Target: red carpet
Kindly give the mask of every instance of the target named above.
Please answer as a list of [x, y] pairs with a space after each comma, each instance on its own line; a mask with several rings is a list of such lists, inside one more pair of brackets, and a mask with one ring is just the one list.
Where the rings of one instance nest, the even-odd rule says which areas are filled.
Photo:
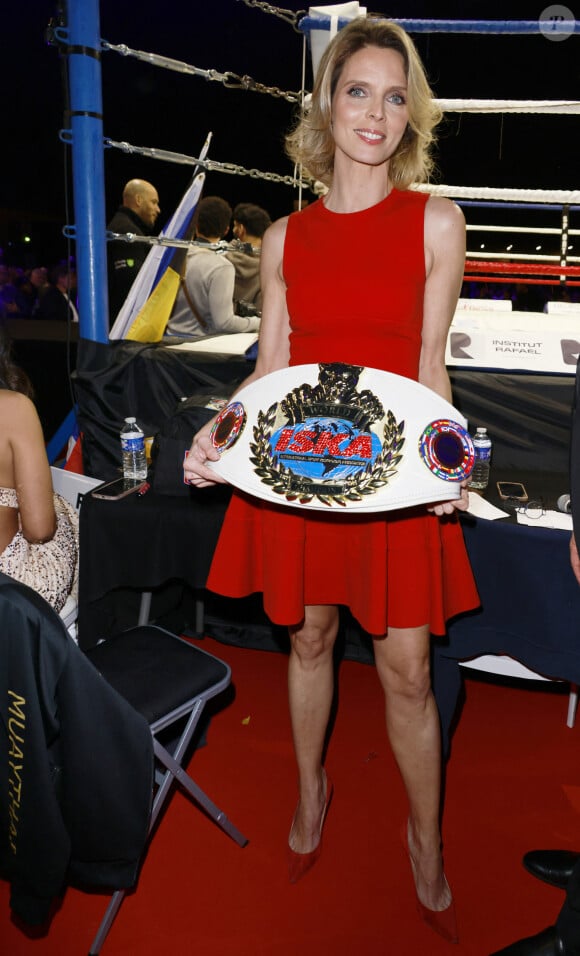
[[[236, 693], [235, 701], [211, 721], [207, 745], [192, 758], [192, 774], [251, 841], [241, 850], [179, 792], [172, 798], [145, 859], [137, 891], [125, 900], [102, 951], [103, 956], [332, 956], [483, 956], [554, 921], [563, 895], [526, 874], [520, 863], [523, 852], [534, 847], [580, 847], [580, 724], [572, 731], [565, 726], [566, 690], [526, 683], [510, 688], [468, 677], [466, 703], [455, 737], [448, 773], [444, 829], [446, 869], [456, 899], [460, 937], [458, 947], [445, 943], [424, 926], [416, 914], [410, 871], [399, 838], [406, 802], [384, 731], [382, 695], [372, 667], [348, 662], [341, 667], [339, 711], [326, 763], [336, 788], [326, 827], [322, 859], [300, 884], [290, 886], [285, 871], [285, 842], [296, 799], [294, 768], [286, 703], [286, 663], [285, 656], [227, 646], [208, 640], [203, 645], [232, 664]], [[87, 952], [107, 902], [106, 897], [69, 890], [47, 936], [30, 940], [10, 922], [7, 885], [0, 882], [0, 953], [12, 956], [81, 956]]]

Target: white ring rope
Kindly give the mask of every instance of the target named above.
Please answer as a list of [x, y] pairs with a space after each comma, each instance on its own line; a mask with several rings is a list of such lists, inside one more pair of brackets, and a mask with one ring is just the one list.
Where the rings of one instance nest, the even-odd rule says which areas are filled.
[[[133, 49], [124, 44], [113, 44], [105, 40], [101, 40], [102, 49], [113, 51], [125, 56], [130, 56], [155, 66], [184, 74], [197, 76], [206, 80], [220, 82], [226, 87], [263, 93], [292, 102], [302, 102], [306, 90], [297, 92], [287, 91], [263, 84], [246, 75], [241, 76], [230, 71], [223, 73], [213, 69], [203, 69], [176, 59], [149, 52]], [[539, 113], [576, 115], [580, 113], [580, 101], [572, 100], [538, 100], [456, 99], [445, 99], [435, 98], [434, 102], [445, 112], [496, 113]], [[301, 81], [304, 83], [304, 73]]]
[[411, 187], [418, 191], [451, 198], [523, 202], [534, 202], [570, 205], [580, 204], [580, 190], [559, 190], [496, 188], [490, 187], [469, 187], [427, 184], [421, 184]]
[[[563, 205], [572, 204], [580, 204], [580, 190], [531, 190], [484, 187], [468, 187], [428, 184], [421, 184], [411, 187], [418, 191], [447, 197], [469, 199], [482, 199], [504, 201], [554, 203]], [[315, 186], [310, 180], [300, 180], [293, 176], [265, 172], [255, 169], [248, 169], [239, 165], [198, 158], [183, 154], [151, 147], [141, 147], [125, 142], [116, 141], [106, 138], [104, 142], [106, 146], [164, 161], [179, 164], [195, 166], [211, 171], [219, 171], [234, 175], [247, 175], [251, 178], [267, 180], [293, 186], [301, 185], [308, 188]]]
[[[176, 59], [101, 40], [102, 48], [172, 71], [222, 83], [225, 88], [259, 92], [299, 105], [303, 111], [309, 96], [305, 88], [306, 52], [306, 36], [303, 32], [302, 88], [300, 92], [287, 91], [260, 83], [249, 76], [198, 67]], [[301, 198], [304, 188], [318, 195], [327, 191], [322, 184], [302, 175], [302, 170], [296, 167], [292, 176], [251, 169], [232, 163], [224, 163], [152, 147], [140, 147], [129, 143], [105, 139], [106, 146], [172, 163], [195, 166], [210, 172], [215, 171], [285, 184], [297, 188]], [[430, 183], [412, 186], [416, 191], [457, 199], [522, 204], [530, 203], [568, 206], [580, 204], [580, 190], [524, 189], [438, 185]], [[434, 98], [434, 102], [444, 113], [499, 114], [531, 114], [580, 115], [580, 101], [571, 99], [557, 100], [534, 100]], [[531, 235], [561, 235], [563, 245], [561, 255], [520, 254], [513, 252], [466, 252], [469, 259], [536, 261], [541, 262], [579, 262], [580, 258], [565, 255], [568, 237], [580, 235], [580, 230], [567, 230], [568, 209], [564, 209], [561, 214], [566, 216], [566, 228], [501, 226], [469, 224], [467, 230], [473, 232], [520, 233]], [[142, 236], [107, 232], [107, 238], [165, 246], [190, 247], [193, 242], [161, 236]], [[256, 0], [244, 0], [246, 5], [260, 7], [266, 12], [281, 16], [293, 25], [297, 33], [296, 22], [305, 11], [295, 14]]]
[[[493, 232], [503, 232], [516, 233], [538, 235], [560, 235], [562, 229], [553, 227], [521, 227], [511, 226], [467, 224], [466, 227], [467, 231], [484, 232], [484, 231]], [[580, 235], [580, 230], [575, 229], [571, 229], [567, 232], [569, 236]]]
[[[202, 245], [187, 239], [173, 239], [169, 236], [143, 236], [133, 232], [113, 232], [107, 231], [107, 239], [117, 239], [123, 242], [131, 243], [136, 242], [148, 246], [170, 246], [177, 249], [189, 249], [193, 246]], [[466, 252], [466, 259], [488, 259], [529, 260], [533, 262], [560, 262], [560, 255], [533, 255], [529, 253], [499, 252], [489, 252]], [[225, 242], [211, 243], [203, 242], [203, 249], [213, 249], [217, 252], [222, 253], [237, 247]], [[580, 262], [580, 256], [568, 256], [566, 262]], [[493, 230], [495, 226], [481, 226], [472, 228], [483, 230]], [[540, 232], [540, 229], [528, 230], [534, 232]], [[498, 232], [503, 231], [503, 227], [498, 227]], [[506, 225], [505, 229], [510, 230]]]
[[464, 112], [484, 114], [500, 113], [512, 114], [539, 113], [576, 115], [580, 113], [580, 102], [575, 100], [550, 101], [546, 100], [533, 101], [519, 100], [475, 99], [437, 99], [433, 101], [445, 112]]
[[[171, 246], [181, 248], [189, 248], [196, 245], [219, 252], [226, 251], [230, 249], [238, 249], [240, 245], [233, 245], [224, 241], [216, 243], [199, 243], [193, 240], [180, 239], [162, 235], [156, 236], [150, 236], [132, 233], [119, 233], [107, 230], [107, 239], [125, 241], [130, 243], [137, 242], [153, 245]], [[480, 232], [502, 232], [538, 235], [559, 235], [561, 230], [556, 228], [537, 228], [485, 225], [466, 225], [467, 231]], [[580, 235], [580, 230], [569, 230], [568, 236]]]
[[[119, 233], [107, 231], [107, 240], [117, 240], [154, 246], [182, 248], [190, 248], [195, 245], [202, 245], [193, 241], [174, 238], [166, 236], [149, 236], [131, 233]], [[507, 253], [499, 253], [488, 251], [466, 251], [466, 260], [480, 258], [488, 261], [501, 260], [521, 260], [537, 262], [563, 262], [558, 254], [550, 255], [527, 254], [511, 252]], [[222, 242], [211, 244], [203, 243], [203, 249], [213, 249], [217, 252], [222, 253], [236, 247], [231, 244]], [[559, 230], [517, 230], [506, 227], [497, 227], [497, 231], [525, 231], [533, 233], [546, 232], [559, 232]], [[565, 259], [567, 263], [580, 262], [580, 257], [569, 256]], [[479, 231], [496, 229], [496, 227], [468, 227]], [[580, 234], [580, 231], [570, 231], [570, 234]]]

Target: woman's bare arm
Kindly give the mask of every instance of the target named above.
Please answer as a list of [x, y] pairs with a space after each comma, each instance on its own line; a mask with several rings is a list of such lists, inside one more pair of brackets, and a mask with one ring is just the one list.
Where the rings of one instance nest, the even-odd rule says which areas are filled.
[[53, 538], [56, 528], [56, 517], [54, 507], [52, 483], [41, 424], [32, 401], [20, 393], [12, 392], [3, 397], [5, 410], [9, 416], [6, 436], [8, 445], [12, 454], [14, 481], [18, 501], [23, 536], [31, 543], [42, 543]]
[[451, 401], [451, 390], [445, 362], [445, 351], [449, 329], [455, 312], [464, 272], [465, 258], [465, 223], [462, 211], [453, 203], [446, 199], [432, 196], [427, 204], [425, 216], [425, 246], [427, 277], [425, 287], [421, 353], [420, 358], [419, 381], [447, 400]]

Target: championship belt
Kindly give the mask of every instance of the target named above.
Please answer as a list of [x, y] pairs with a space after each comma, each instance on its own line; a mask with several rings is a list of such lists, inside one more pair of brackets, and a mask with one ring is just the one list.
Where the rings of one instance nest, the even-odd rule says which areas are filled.
[[460, 482], [469, 476], [473, 467], [474, 452], [466, 421], [450, 403], [420, 384], [405, 377], [367, 367], [334, 363], [292, 366], [264, 376], [240, 390], [232, 401], [220, 412], [209, 435], [221, 458], [207, 465], [238, 489], [276, 504], [327, 511], [372, 512], [398, 509], [461, 497]]

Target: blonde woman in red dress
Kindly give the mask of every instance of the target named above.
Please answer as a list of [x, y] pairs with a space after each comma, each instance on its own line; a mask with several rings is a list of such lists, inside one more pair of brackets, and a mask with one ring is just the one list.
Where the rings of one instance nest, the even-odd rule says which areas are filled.
[[[329, 187], [325, 196], [302, 210], [274, 223], [265, 235], [262, 251], [263, 310], [257, 364], [247, 383], [286, 366], [306, 363], [341, 362], [378, 368], [414, 379], [451, 401], [451, 390], [444, 360], [446, 340], [461, 285], [465, 251], [465, 226], [461, 211], [452, 201], [409, 190], [410, 184], [427, 180], [431, 166], [429, 148], [439, 115], [413, 42], [401, 28], [385, 20], [360, 18], [340, 31], [321, 60], [309, 110], [288, 139], [288, 154]], [[425, 919], [445, 938], [457, 940], [452, 895], [444, 873], [440, 827], [441, 759], [439, 721], [430, 681], [430, 634], [444, 635], [448, 618], [477, 606], [478, 598], [455, 510], [468, 507], [465, 488], [460, 499], [407, 510], [358, 516], [278, 507], [234, 491], [210, 572], [208, 588], [233, 597], [262, 591], [265, 610], [273, 622], [289, 626], [289, 699], [300, 794], [289, 836], [290, 880], [296, 882], [320, 856], [322, 831], [333, 788], [321, 761], [333, 694], [332, 652], [338, 629], [338, 607], [345, 604], [374, 640], [375, 663], [385, 696], [388, 736], [408, 794], [409, 812], [406, 837], [420, 910]], [[185, 479], [202, 488], [217, 479], [206, 463], [219, 457], [208, 438], [209, 425], [195, 435], [185, 467]]]

